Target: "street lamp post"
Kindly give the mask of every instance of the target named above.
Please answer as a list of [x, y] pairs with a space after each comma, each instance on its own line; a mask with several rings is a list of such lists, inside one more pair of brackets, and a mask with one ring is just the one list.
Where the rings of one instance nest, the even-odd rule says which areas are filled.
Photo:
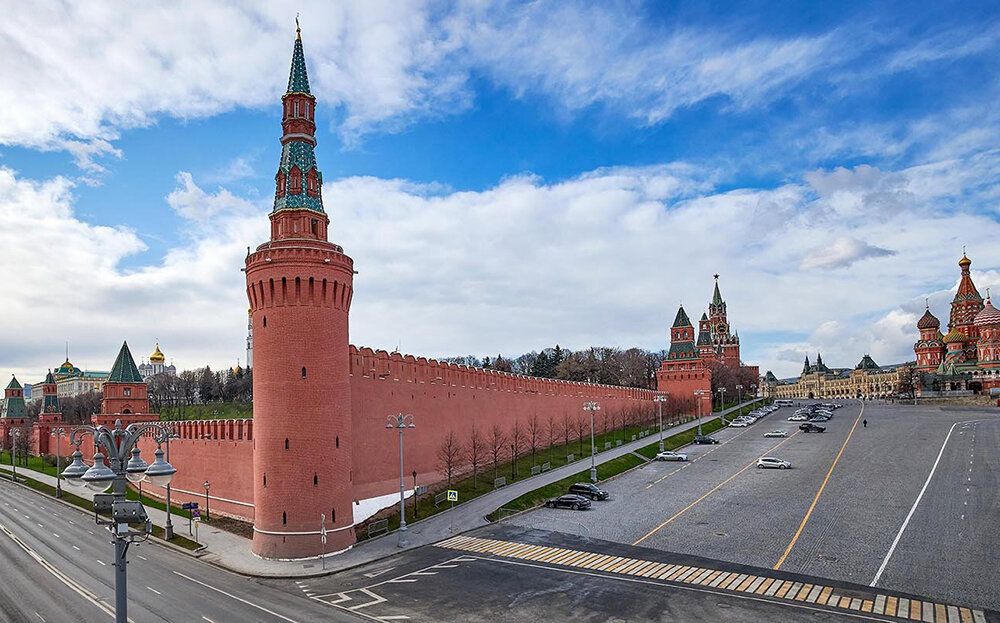
[[600, 410], [600, 407], [598, 403], [594, 401], [589, 401], [584, 403], [583, 409], [590, 413], [591, 450], [591, 455], [592, 463], [590, 471], [590, 479], [594, 484], [598, 481], [597, 476], [595, 451], [594, 424], [594, 412]]
[[12, 471], [12, 481], [16, 483], [16, 448], [21, 432], [19, 429], [14, 428], [9, 431], [12, 445], [11, 449]]
[[56, 498], [62, 498], [61, 481], [61, 460], [60, 441], [61, 437], [66, 435], [65, 429], [61, 427], [54, 427], [51, 432], [50, 435], [56, 439], [56, 458], [57, 464], [56, 469], [57, 485]]
[[395, 415], [388, 415], [386, 429], [397, 429], [399, 434], [400, 496], [400, 526], [398, 532], [398, 547], [403, 548], [408, 546], [408, 531], [405, 520], [405, 474], [403, 466], [403, 433], [406, 428], [414, 428], [413, 415], [400, 413]]
[[414, 501], [413, 518], [417, 520], [417, 507], [418, 503], [417, 486], [417, 471], [413, 470], [412, 475], [414, 484], [413, 491], [414, 491], [413, 496]]
[[[164, 540], [172, 540], [174, 536], [173, 526], [171, 516], [171, 487], [168, 481], [166, 488], [166, 520], [164, 528]], [[169, 463], [170, 459], [170, 439], [179, 438], [179, 435], [171, 431], [167, 436], [165, 441], [166, 453], [166, 462]]]
[[726, 387], [719, 387], [717, 390], [720, 396], [720, 417], [725, 424], [726, 420], [723, 414], [724, 410], [724, 395], [726, 391]]
[[205, 520], [210, 522], [209, 503], [209, 498], [210, 482], [206, 479], [204, 483], [205, 495]]
[[693, 393], [696, 397], [698, 408], [698, 435], [701, 436], [702, 434], [702, 408], [703, 396], [711, 393], [706, 390], [697, 390]]
[[668, 400], [668, 394], [665, 392], [655, 396], [653, 401], [657, 403], [658, 409], [659, 431], [659, 452], [664, 452], [663, 424], [662, 417], [662, 404]]
[[[160, 423], [132, 424], [123, 429], [120, 420], [116, 420], [114, 427], [84, 425], [73, 429], [69, 439], [77, 448], [73, 454], [73, 462], [62, 473], [69, 484], [76, 486], [84, 485], [99, 494], [94, 497], [95, 512], [98, 524], [107, 526], [112, 534], [115, 547], [115, 611], [116, 623], [127, 623], [127, 566], [126, 553], [130, 543], [145, 541], [153, 528], [140, 501], [126, 501], [126, 482], [138, 483], [145, 478], [158, 487], [167, 485], [177, 470], [165, 460], [161, 444], [167, 440], [168, 430]], [[158, 446], [153, 464], [148, 464], [141, 458], [138, 443], [141, 435], [150, 430]], [[90, 434], [94, 440], [95, 452], [93, 466], [83, 463], [80, 447], [83, 434]], [[131, 523], [143, 525], [143, 531], [130, 530]], [[110, 520], [100, 518], [100, 513], [110, 513]], [[113, 489], [111, 494], [104, 493], [109, 487]], [[107, 456], [109, 465], [104, 464]]]
[[738, 394], [737, 405], [741, 405], [742, 403], [741, 393], [743, 388], [743, 384], [738, 384], [735, 386]]

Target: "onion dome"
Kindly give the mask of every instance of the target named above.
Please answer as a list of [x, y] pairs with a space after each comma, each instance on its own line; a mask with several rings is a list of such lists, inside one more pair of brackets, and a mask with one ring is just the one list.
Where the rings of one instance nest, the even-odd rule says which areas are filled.
[[968, 258], [965, 252], [963, 250], [963, 255], [958, 264], [962, 268], [966, 268], [971, 265], [972, 261]]
[[925, 312], [925, 313], [919, 320], [917, 324], [918, 330], [938, 329], [940, 326], [940, 321], [930, 312], [928, 307]]
[[942, 342], [946, 344], [955, 343], [963, 343], [968, 340], [967, 336], [961, 331], [955, 328], [953, 328], [942, 338]]
[[154, 352], [149, 356], [150, 363], [162, 363], [166, 360], [164, 354], [160, 351], [159, 346], [157, 341]]
[[984, 307], [975, 317], [974, 320], [974, 326], [983, 326], [1000, 324], [1000, 310], [993, 306], [989, 298], [988, 297]]

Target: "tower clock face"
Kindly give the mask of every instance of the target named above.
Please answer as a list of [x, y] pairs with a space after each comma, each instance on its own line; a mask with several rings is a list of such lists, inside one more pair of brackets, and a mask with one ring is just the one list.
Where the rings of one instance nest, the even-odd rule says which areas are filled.
[[727, 332], [727, 327], [725, 323], [719, 323], [716, 327], [716, 329], [717, 333], [722, 334], [726, 334]]

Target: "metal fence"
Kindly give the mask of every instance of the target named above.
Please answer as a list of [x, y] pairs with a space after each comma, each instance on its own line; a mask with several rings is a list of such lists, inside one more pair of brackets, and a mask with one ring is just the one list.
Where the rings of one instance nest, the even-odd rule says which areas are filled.
[[499, 477], [494, 480], [494, 488], [497, 489], [506, 486], [506, 478], [504, 477]]
[[384, 533], [388, 532], [388, 519], [382, 519], [369, 524], [367, 528], [367, 534], [369, 538]]
[[443, 491], [435, 495], [434, 500], [434, 504], [436, 508], [440, 503], [447, 501], [447, 491]]

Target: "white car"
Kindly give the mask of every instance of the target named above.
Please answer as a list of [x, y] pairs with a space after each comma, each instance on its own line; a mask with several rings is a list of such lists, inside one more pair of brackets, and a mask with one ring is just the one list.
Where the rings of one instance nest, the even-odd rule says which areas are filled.
[[786, 469], [791, 468], [791, 463], [776, 457], [760, 457], [757, 462], [757, 468], [760, 469], [769, 468]]
[[669, 451], [661, 452], [654, 457], [659, 461], [687, 461], [688, 458], [686, 454]]
[[807, 421], [809, 418], [809, 416], [805, 414], [795, 414], [787, 418], [788, 421]]
[[750, 424], [750, 422], [743, 420], [733, 420], [729, 425], [729, 427], [748, 427]]
[[768, 438], [784, 438], [788, 436], [786, 432], [780, 430], [770, 431], [771, 432], [764, 433], [763, 437]]

